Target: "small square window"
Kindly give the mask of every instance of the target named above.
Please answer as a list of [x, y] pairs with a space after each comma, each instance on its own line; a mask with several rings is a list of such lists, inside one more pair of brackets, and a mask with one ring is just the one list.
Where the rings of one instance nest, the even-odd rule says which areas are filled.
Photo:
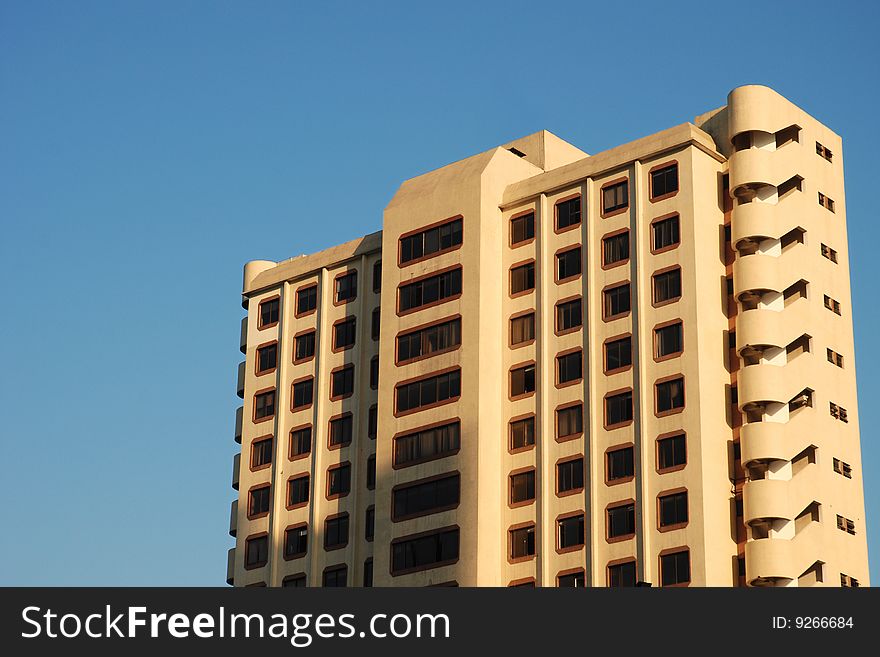
[[535, 216], [533, 212], [513, 218], [510, 223], [511, 237], [511, 244], [512, 246], [526, 242], [534, 238], [535, 234]]
[[536, 555], [535, 525], [531, 526], [515, 529], [509, 531], [510, 550], [510, 559], [523, 559]]
[[535, 500], [535, 470], [529, 471], [509, 476], [510, 492], [510, 504], [513, 505], [527, 503]]
[[656, 328], [654, 332], [655, 334], [655, 356], [658, 360], [668, 358], [683, 352], [683, 326], [681, 322], [676, 323]]
[[622, 316], [630, 312], [630, 284], [626, 283], [606, 289], [603, 293], [603, 316], [606, 320]]
[[344, 513], [337, 516], [325, 519], [324, 546], [326, 550], [338, 549], [347, 545], [349, 538], [349, 517], [348, 513]]
[[514, 450], [526, 448], [535, 444], [535, 417], [529, 417], [519, 420], [511, 421], [509, 425], [510, 441], [510, 449]]
[[683, 378], [677, 378], [672, 380], [657, 383], [655, 387], [656, 393], [656, 410], [658, 415], [675, 412], [684, 408], [685, 402], [685, 387]]
[[629, 231], [625, 231], [614, 235], [604, 237], [602, 241], [603, 245], [603, 266], [607, 268], [612, 265], [625, 262], [629, 259]]
[[677, 192], [679, 187], [678, 168], [678, 164], [673, 164], [651, 171], [650, 176], [650, 187], [651, 191], [650, 196], [651, 200], [658, 200], [673, 195]]
[[532, 364], [510, 370], [510, 397], [517, 397], [529, 394], [534, 393], [536, 388], [535, 365]]
[[690, 559], [688, 550], [683, 550], [667, 554], [660, 556], [661, 586], [671, 586], [690, 583]]
[[686, 436], [682, 434], [671, 436], [657, 440], [658, 460], [658, 469], [662, 471], [678, 467], [683, 466], [687, 463], [686, 446]]
[[558, 231], [577, 225], [581, 223], [581, 198], [578, 196], [568, 200], [562, 201], [556, 204], [556, 227]]
[[632, 446], [615, 449], [606, 452], [606, 466], [607, 480], [611, 482], [634, 477], [634, 450]]
[[655, 304], [659, 304], [673, 301], [681, 297], [682, 293], [681, 272], [681, 268], [676, 268], [665, 272], [658, 273], [653, 276], [653, 299]]
[[618, 212], [628, 207], [628, 180], [606, 185], [602, 187], [602, 212], [603, 216], [609, 214]]
[[535, 288], [535, 266], [534, 261], [526, 264], [512, 268], [510, 271], [510, 293], [513, 295], [524, 293]]
[[276, 297], [272, 299], [266, 300], [259, 304], [259, 315], [258, 328], [262, 329], [271, 327], [277, 324], [279, 320], [280, 306], [280, 299]]

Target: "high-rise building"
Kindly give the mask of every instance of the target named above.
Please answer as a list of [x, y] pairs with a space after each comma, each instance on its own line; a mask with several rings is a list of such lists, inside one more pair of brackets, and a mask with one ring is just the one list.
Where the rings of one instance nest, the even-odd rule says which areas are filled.
[[240, 498], [233, 503], [227, 581], [237, 586], [444, 585], [479, 586], [856, 586], [868, 583], [841, 142], [839, 136], [766, 86], [733, 89], [726, 105], [679, 126], [591, 156], [544, 130], [404, 182], [384, 212], [382, 231], [333, 248], [278, 263], [253, 260], [244, 269], [239, 397], [236, 439], [243, 446], [232, 476]]

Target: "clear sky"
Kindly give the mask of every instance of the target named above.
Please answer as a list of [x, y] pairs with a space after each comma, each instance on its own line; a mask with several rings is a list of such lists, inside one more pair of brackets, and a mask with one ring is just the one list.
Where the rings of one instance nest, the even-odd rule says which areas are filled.
[[593, 153], [686, 121], [725, 102], [730, 88], [754, 82], [771, 86], [844, 136], [864, 466], [873, 580], [880, 583], [880, 451], [876, 428], [880, 423], [880, 320], [875, 193], [880, 12], [874, 2], [666, 2], [639, 3], [539, 2], [372, 2], [0, 1], [0, 248], [3, 309], [0, 324], [0, 461], [5, 501], [0, 508], [0, 585], [224, 585], [225, 575], [231, 473], [239, 328], [241, 268], [247, 259], [281, 259], [318, 250], [381, 228], [382, 210], [402, 180], [544, 128]]

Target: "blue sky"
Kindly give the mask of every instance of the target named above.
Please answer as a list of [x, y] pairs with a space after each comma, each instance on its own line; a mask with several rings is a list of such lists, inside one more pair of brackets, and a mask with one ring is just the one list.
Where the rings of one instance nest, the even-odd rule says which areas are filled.
[[878, 148], [878, 4], [859, 2], [646, 3], [641, 13], [632, 4], [575, 2], [315, 3], [277, 2], [0, 2], [0, 250], [4, 307], [0, 329], [0, 436], [6, 501], [0, 512], [0, 585], [223, 585], [225, 573], [231, 470], [240, 305], [241, 265], [252, 258], [280, 259], [317, 250], [381, 228], [382, 210], [402, 180], [543, 128], [592, 153], [688, 120], [723, 103], [730, 88], [753, 82], [771, 86], [843, 135], [869, 537], [874, 581], [880, 581], [880, 486], [879, 405], [880, 325], [874, 167]]

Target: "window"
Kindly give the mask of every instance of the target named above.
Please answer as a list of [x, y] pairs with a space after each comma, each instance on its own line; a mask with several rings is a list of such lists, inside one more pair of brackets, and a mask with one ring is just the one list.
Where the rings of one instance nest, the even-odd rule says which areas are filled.
[[372, 311], [371, 324], [371, 339], [378, 342], [380, 335], [380, 308], [376, 308]]
[[328, 443], [330, 449], [336, 448], [350, 444], [352, 440], [353, 428], [353, 417], [351, 413], [346, 413], [329, 421], [329, 436]]
[[831, 150], [821, 144], [817, 140], [816, 145], [816, 153], [831, 163], [833, 156]]
[[582, 379], [582, 352], [578, 350], [571, 353], [557, 356], [556, 360], [557, 364], [557, 379], [560, 386], [576, 382]]
[[632, 366], [632, 344], [631, 335], [621, 338], [609, 341], [605, 343], [605, 372], [609, 373], [623, 370]]
[[342, 548], [348, 544], [349, 524], [349, 517], [348, 513], [343, 513], [338, 515], [329, 517], [325, 520], [324, 533], [324, 547], [328, 550]]
[[557, 520], [557, 550], [562, 551], [576, 549], [584, 545], [584, 514], [577, 514], [577, 515], [561, 518]]
[[608, 587], [634, 587], [636, 584], [636, 561], [629, 561], [608, 566]]
[[511, 450], [523, 449], [535, 445], [535, 419], [533, 415], [529, 417], [509, 422], [510, 446]]
[[528, 559], [536, 554], [535, 527], [533, 524], [528, 526], [509, 530], [509, 537], [510, 559], [515, 560]]
[[372, 454], [367, 458], [366, 479], [366, 487], [370, 490], [374, 490], [376, 485], [376, 454]]
[[684, 378], [676, 378], [671, 380], [659, 382], [655, 385], [656, 395], [656, 413], [659, 415], [676, 412], [684, 408], [685, 402]]
[[622, 480], [630, 480], [634, 475], [634, 448], [631, 446], [610, 450], [606, 452], [606, 477], [608, 482], [616, 482]]
[[397, 339], [397, 362], [401, 363], [449, 351], [461, 345], [461, 318], [456, 318], [444, 322], [399, 335]]
[[313, 401], [313, 385], [314, 381], [313, 377], [307, 377], [309, 378], [293, 383], [292, 404], [292, 410], [306, 408], [312, 405]]
[[254, 419], [257, 420], [267, 419], [274, 416], [275, 412], [275, 389], [255, 394], [254, 401]]
[[556, 467], [557, 480], [556, 484], [557, 494], [562, 494], [580, 491], [584, 489], [584, 462], [583, 458], [580, 457], [559, 462]]
[[285, 577], [282, 581], [282, 587], [305, 588], [307, 584], [306, 576], [303, 574], [298, 575], [294, 575]]
[[852, 478], [852, 469], [851, 465], [840, 460], [834, 457], [833, 462], [833, 468], [835, 472], [847, 478]]
[[585, 574], [583, 570], [579, 570], [571, 573], [557, 575], [557, 586], [560, 588], [581, 588], [585, 587]]
[[369, 384], [371, 389], [375, 390], [378, 389], [379, 381], [379, 357], [380, 356], [376, 355], [371, 358], [370, 367], [370, 380]]
[[621, 232], [604, 237], [602, 241], [603, 245], [603, 267], [607, 268], [612, 265], [625, 262], [629, 259], [629, 230]]
[[[371, 542], [374, 540], [375, 528], [375, 506], [369, 506], [365, 512], [365, 535], [364, 537], [367, 542]], [[369, 563], [372, 563], [371, 559]]]
[[372, 289], [374, 293], [381, 293], [382, 268], [382, 264], [381, 260], [380, 260], [373, 264], [372, 281]]
[[345, 496], [349, 494], [350, 490], [351, 468], [349, 463], [344, 463], [327, 469], [327, 495], [328, 499]]
[[832, 212], [835, 212], [834, 200], [820, 192], [818, 192], [818, 199], [819, 205], [823, 207]]
[[526, 504], [535, 500], [535, 471], [534, 469], [523, 472], [509, 475], [509, 502], [511, 506]]
[[682, 292], [681, 285], [681, 268], [676, 268], [671, 270], [655, 274], [652, 279], [653, 281], [653, 298], [654, 304], [659, 304], [672, 301], [681, 297]]
[[831, 298], [827, 295], [824, 295], [824, 304], [825, 308], [830, 310], [836, 314], [841, 315], [841, 307], [839, 302]]
[[834, 351], [829, 348], [826, 349], [827, 361], [839, 367], [843, 368], [843, 356]]
[[630, 422], [633, 418], [632, 395], [632, 390], [606, 396], [605, 399], [605, 423], [606, 427], [612, 427]]
[[310, 482], [310, 478], [308, 474], [295, 477], [288, 480], [288, 491], [287, 508], [290, 509], [305, 505], [309, 502]]
[[533, 239], [535, 235], [535, 216], [533, 211], [529, 213], [512, 218], [510, 223], [511, 237], [510, 239], [511, 247]]
[[658, 468], [661, 471], [682, 467], [687, 464], [686, 438], [685, 434], [679, 434], [663, 438], [657, 440]]
[[354, 346], [356, 338], [356, 317], [351, 317], [333, 324], [333, 350], [338, 351], [350, 348]]
[[535, 265], [533, 261], [525, 264], [515, 267], [510, 270], [510, 294], [515, 295], [524, 293], [535, 288]]
[[556, 272], [557, 282], [559, 282], [573, 278], [580, 275], [581, 271], [581, 248], [577, 247], [560, 252], [556, 256]]
[[399, 384], [396, 388], [396, 407], [398, 413], [413, 411], [426, 407], [440, 404], [449, 401], [453, 401], [459, 397], [461, 392], [461, 372], [459, 368], [449, 372], [424, 378], [414, 382]]
[[859, 583], [857, 579], [851, 576], [841, 573], [840, 576], [841, 583], [841, 587], [854, 588], [859, 588]]
[[259, 314], [258, 325], [258, 329], [265, 329], [276, 325], [279, 321], [280, 301], [278, 297], [266, 300], [260, 303], [258, 309]]
[[820, 246], [820, 251], [822, 256], [830, 260], [835, 263], [838, 263], [837, 251], [828, 246], [823, 243]]
[[671, 249], [680, 243], [680, 219], [678, 213], [669, 217], [657, 220], [652, 223], [652, 251], [656, 253], [661, 251]]
[[354, 365], [347, 365], [331, 373], [331, 377], [330, 396], [331, 400], [347, 397], [352, 395], [354, 391]]
[[655, 328], [654, 333], [655, 358], [659, 360], [671, 357], [682, 353], [683, 349], [683, 326], [681, 322], [677, 322]]
[[306, 426], [300, 428], [291, 430], [290, 435], [290, 443], [289, 458], [294, 459], [309, 454], [311, 447], [311, 426]]
[[316, 335], [315, 330], [295, 336], [295, 362], [303, 362], [315, 356], [315, 341]]
[[688, 521], [688, 496], [686, 491], [659, 496], [658, 499], [658, 519], [660, 528], [664, 528], [668, 529], [680, 527], [686, 525]]
[[378, 421], [378, 410], [375, 404], [368, 409], [368, 422], [367, 433], [369, 439], [373, 440], [377, 437]]
[[245, 568], [254, 568], [264, 566], [268, 561], [268, 536], [266, 535], [252, 537], [247, 539], [245, 551]]
[[556, 230], [561, 231], [567, 228], [580, 224], [581, 220], [581, 199], [578, 195], [577, 197], [558, 202], [556, 205]]
[[856, 534], [854, 521], [846, 518], [838, 514], [836, 517], [837, 519], [837, 528], [850, 534], [854, 535]]
[[323, 572], [322, 585], [325, 587], [347, 587], [347, 566], [342, 566], [328, 568]]
[[305, 556], [307, 552], [308, 532], [306, 524], [298, 526], [287, 528], [285, 532], [284, 553], [285, 559], [291, 559]]
[[339, 276], [335, 280], [335, 302], [338, 304], [345, 303], [355, 299], [357, 295], [357, 271], [352, 271]]
[[271, 437], [253, 441], [251, 449], [251, 459], [250, 468], [253, 470], [271, 465], [273, 453], [273, 438]]
[[257, 348], [256, 353], [257, 370], [255, 375], [260, 375], [268, 373], [275, 370], [277, 361], [277, 343], [273, 343], [266, 345]]
[[514, 317], [510, 319], [510, 344], [513, 346], [532, 342], [535, 338], [535, 313], [532, 312], [525, 315]]
[[604, 302], [603, 311], [603, 318], [607, 320], [625, 315], [630, 311], [630, 283], [624, 283], [604, 290], [603, 295]]
[[685, 550], [664, 554], [660, 556], [661, 586], [671, 586], [690, 583], [690, 565], [689, 552], [686, 548]]
[[628, 180], [624, 180], [614, 183], [610, 183], [602, 187], [602, 217], [622, 210], [628, 207]]
[[456, 421], [436, 427], [424, 429], [394, 438], [394, 466], [399, 467], [419, 463], [451, 455], [457, 453], [460, 447], [460, 423]]
[[258, 518], [266, 515], [270, 512], [271, 496], [271, 485], [266, 485], [255, 487], [250, 490], [248, 494], [248, 510], [247, 517], [250, 519]]
[[296, 315], [301, 316], [314, 311], [317, 306], [317, 285], [313, 285], [297, 290], [296, 295]]
[[392, 521], [399, 521], [452, 509], [458, 506], [460, 498], [460, 475], [456, 473], [426, 480], [418, 481], [394, 487], [392, 494]]
[[400, 312], [412, 311], [419, 308], [439, 303], [444, 300], [460, 295], [462, 291], [462, 270], [460, 267], [442, 273], [430, 276], [399, 287], [399, 308]]
[[528, 365], [510, 370], [510, 397], [518, 397], [534, 393], [536, 384], [535, 379], [535, 364], [533, 363]]
[[580, 403], [556, 409], [556, 440], [568, 440], [582, 434], [584, 430], [584, 407]]
[[609, 539], [627, 537], [635, 534], [635, 506], [633, 502], [623, 504], [607, 508], [607, 534]]
[[462, 244], [463, 238], [463, 218], [459, 217], [433, 227], [400, 238], [400, 265], [415, 261], [452, 250]]
[[660, 167], [650, 172], [650, 197], [652, 201], [659, 200], [673, 195], [678, 191], [679, 185], [677, 164]]
[[559, 302], [556, 306], [556, 333], [562, 333], [574, 330], [582, 325], [582, 301], [580, 297], [569, 301]]
[[415, 571], [438, 567], [456, 562], [459, 557], [459, 528], [443, 529], [409, 538], [402, 538], [392, 541], [391, 548], [391, 566], [392, 574], [397, 575]]

